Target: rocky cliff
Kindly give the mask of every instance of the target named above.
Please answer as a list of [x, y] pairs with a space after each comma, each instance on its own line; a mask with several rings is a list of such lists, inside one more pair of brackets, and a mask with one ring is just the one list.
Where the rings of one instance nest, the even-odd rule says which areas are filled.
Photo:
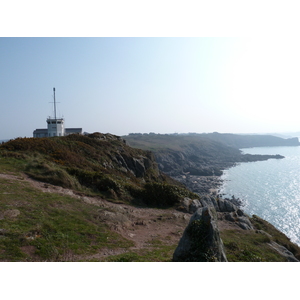
[[149, 135], [132, 135], [124, 137], [130, 146], [146, 150], [147, 149], [153, 151], [160, 170], [166, 174], [181, 182], [193, 191], [202, 194], [209, 193], [211, 189], [216, 188], [220, 182], [218, 176], [222, 175], [222, 170], [230, 167], [240, 162], [254, 161], [272, 159], [280, 159], [284, 157], [280, 155], [256, 155], [244, 154], [237, 148], [228, 146], [224, 143], [210, 139], [208, 135], [201, 134], [197, 135], [168, 135], [153, 134]]
[[250, 217], [243, 212], [239, 207], [239, 203], [234, 199], [223, 199], [220, 197], [208, 196], [204, 196], [199, 199], [195, 199], [185, 198], [181, 203], [180, 210], [193, 214], [186, 228], [173, 255], [173, 261], [178, 262], [189, 262], [193, 261], [212, 262], [243, 261], [266, 261], [276, 259], [279, 261], [299, 262], [300, 256], [300, 248], [296, 245], [291, 243], [289, 239], [272, 225], [256, 216]]
[[[160, 169], [181, 182], [202, 197], [198, 199], [184, 198], [177, 208], [187, 213], [193, 214], [187, 227], [173, 255], [173, 261], [298, 261], [300, 257], [300, 250], [298, 246], [290, 242], [288, 238], [267, 222], [255, 216], [249, 217], [239, 207], [240, 203], [238, 199], [224, 199], [220, 196], [212, 195], [210, 190], [220, 185], [219, 176], [223, 170], [239, 162], [264, 160], [272, 158], [277, 159], [284, 158], [280, 155], [243, 155], [235, 143], [232, 147], [223, 142], [211, 139], [205, 135], [152, 135], [133, 135], [125, 138], [130, 145], [154, 151]], [[294, 145], [296, 141], [292, 140], [286, 143], [279, 139], [281, 143], [272, 145]], [[253, 141], [252, 146], [257, 145]]]

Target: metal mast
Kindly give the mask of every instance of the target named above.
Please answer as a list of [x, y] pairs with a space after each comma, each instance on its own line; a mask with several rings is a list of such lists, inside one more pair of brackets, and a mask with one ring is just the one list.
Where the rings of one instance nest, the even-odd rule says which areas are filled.
[[54, 97], [54, 107], [55, 121], [57, 119], [56, 116], [56, 106], [55, 93], [55, 87], [53, 87]]

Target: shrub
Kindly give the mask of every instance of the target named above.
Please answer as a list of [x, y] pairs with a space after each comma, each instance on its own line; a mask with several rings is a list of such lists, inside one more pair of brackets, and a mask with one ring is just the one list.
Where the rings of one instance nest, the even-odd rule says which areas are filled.
[[169, 207], [178, 204], [181, 199], [185, 197], [191, 197], [195, 198], [199, 197], [186, 189], [178, 186], [161, 183], [146, 183], [140, 195], [144, 203], [149, 206], [162, 207]]
[[67, 188], [79, 188], [79, 185], [77, 181], [67, 173], [64, 169], [60, 168], [57, 167], [54, 163], [50, 162], [40, 161], [37, 159], [38, 160], [34, 160], [28, 164], [25, 170], [25, 173], [29, 175], [31, 177], [37, 180], [48, 183], [61, 186]]
[[73, 168], [72, 169], [68, 169], [68, 173], [76, 177], [80, 184], [85, 186], [89, 188], [95, 189], [99, 191], [108, 191], [112, 189], [113, 190], [118, 193], [121, 189], [121, 186], [113, 179], [108, 175], [104, 174], [100, 172], [90, 171]]

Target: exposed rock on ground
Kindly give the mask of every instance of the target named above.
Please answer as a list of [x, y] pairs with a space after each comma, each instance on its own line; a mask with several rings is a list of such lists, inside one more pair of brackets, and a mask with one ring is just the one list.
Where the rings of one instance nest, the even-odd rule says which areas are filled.
[[251, 221], [249, 216], [244, 213], [238, 206], [239, 202], [237, 199], [223, 199], [219, 197], [209, 196], [203, 196], [199, 199], [184, 198], [181, 202], [179, 209], [187, 213], [193, 214], [175, 251], [173, 257], [173, 261], [227, 261], [226, 252], [222, 240], [219, 235], [219, 231], [225, 230], [248, 231], [253, 232], [253, 235], [258, 234], [262, 234], [269, 239], [268, 245], [279, 254], [285, 260], [292, 262], [300, 261], [286, 247], [275, 242], [272, 236], [263, 230], [257, 230]]
[[206, 262], [210, 261], [223, 262], [227, 261], [222, 241], [219, 234], [219, 230], [217, 224], [217, 215], [214, 208], [205, 206], [207, 207], [200, 208], [193, 214], [187, 227], [184, 232], [182, 237], [173, 255], [173, 261], [178, 262]]
[[284, 257], [290, 262], [299, 262], [299, 260], [295, 258], [295, 256], [288, 250], [283, 246], [276, 243], [277, 242], [271, 241], [271, 243], [269, 245]]

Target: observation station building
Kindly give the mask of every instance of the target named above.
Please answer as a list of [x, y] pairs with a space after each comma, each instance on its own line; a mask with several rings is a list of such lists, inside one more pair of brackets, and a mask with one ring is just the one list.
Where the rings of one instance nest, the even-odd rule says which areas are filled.
[[56, 111], [55, 92], [55, 88], [53, 88], [54, 94], [54, 110], [55, 114], [54, 118], [48, 117], [46, 121], [47, 123], [47, 128], [43, 129], [37, 129], [33, 131], [33, 137], [39, 138], [46, 137], [61, 136], [65, 136], [71, 134], [82, 134], [82, 128], [65, 128], [64, 123], [64, 119], [62, 118], [56, 118]]

